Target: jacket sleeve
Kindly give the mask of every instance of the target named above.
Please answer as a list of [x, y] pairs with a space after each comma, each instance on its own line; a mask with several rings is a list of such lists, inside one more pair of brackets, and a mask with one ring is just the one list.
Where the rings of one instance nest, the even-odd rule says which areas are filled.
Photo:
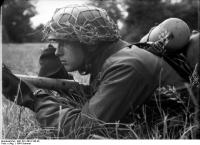
[[[76, 138], [77, 131], [80, 135], [81, 133], [79, 132], [83, 132], [88, 129], [83, 127], [83, 126], [87, 126], [87, 125], [91, 127], [93, 125], [97, 122], [95, 119], [89, 117], [81, 112], [81, 106], [80, 102], [75, 101], [71, 99], [66, 96], [64, 97], [57, 94], [51, 94], [46, 90], [40, 89], [42, 90], [38, 90], [37, 94], [35, 96], [36, 98], [34, 106], [34, 110], [36, 113], [36, 117], [40, 124], [42, 128], [54, 128], [52, 129], [58, 133], [59, 131], [59, 136], [64, 136], [68, 138]], [[79, 136], [79, 138], [85, 138], [84, 136], [87, 136], [86, 132], [82, 137]]]

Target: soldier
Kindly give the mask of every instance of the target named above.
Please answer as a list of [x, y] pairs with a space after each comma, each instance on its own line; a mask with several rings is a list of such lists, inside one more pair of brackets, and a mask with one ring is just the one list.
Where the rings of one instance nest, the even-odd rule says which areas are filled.
[[[30, 90], [34, 94], [22, 92], [23, 97], [17, 97], [17, 104], [28, 107], [35, 112], [38, 120], [43, 127], [59, 127], [63, 129], [65, 133], [69, 134], [71, 129], [72, 130], [92, 119], [95, 119], [106, 122], [116, 122], [114, 121], [128, 122], [124, 118], [131, 107], [133, 110], [137, 108], [145, 102], [159, 86], [170, 85], [179, 86], [186, 82], [187, 80], [181, 76], [178, 72], [161, 57], [155, 55], [147, 51], [120, 39], [119, 32], [117, 26], [111, 18], [110, 18], [105, 10], [93, 6], [83, 5], [74, 5], [65, 7], [56, 10], [52, 18], [46, 26], [45, 29], [45, 37], [50, 43], [49, 48], [45, 50], [40, 58], [41, 69], [39, 75], [49, 77], [57, 77], [68, 78], [67, 72], [79, 71], [81, 75], [90, 74], [90, 81], [89, 86], [79, 86], [85, 89], [89, 95], [82, 106], [78, 106], [70, 102], [66, 97], [57, 95], [50, 95], [43, 89], [37, 88], [29, 84], [26, 90]], [[54, 43], [58, 43], [57, 47], [53, 48]], [[27, 83], [21, 82], [26, 87]], [[17, 88], [16, 85], [12, 87]]]

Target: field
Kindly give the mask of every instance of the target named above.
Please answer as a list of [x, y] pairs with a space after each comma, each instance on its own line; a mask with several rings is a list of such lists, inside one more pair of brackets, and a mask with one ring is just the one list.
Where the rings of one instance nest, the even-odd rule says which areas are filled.
[[[32, 75], [36, 75], [38, 71], [39, 66], [38, 61], [39, 55], [41, 51], [41, 48], [45, 47], [45, 44], [26, 44], [22, 45], [18, 44], [3, 44], [2, 49], [2, 61], [11, 69], [13, 73]], [[30, 109], [22, 108], [9, 101], [3, 97], [2, 99], [3, 101], [3, 138], [11, 138], [9, 139], [24, 138], [27, 134], [27, 133], [33, 130], [37, 130], [39, 127], [36, 120], [35, 119], [34, 113], [29, 110]]]
[[[157, 121], [153, 122], [154, 125], [150, 126], [149, 125], [146, 119], [147, 113], [143, 106], [142, 112], [143, 120], [140, 120], [128, 125], [124, 125], [132, 135], [127, 136], [123, 135], [123, 137], [119, 132], [121, 124], [116, 124], [112, 131], [100, 137], [97, 135], [90, 138], [113, 138], [120, 139], [118, 138], [147, 139], [199, 139], [199, 133], [198, 135], [199, 126], [198, 113], [199, 105], [195, 101], [195, 96], [192, 94], [190, 89], [187, 89], [189, 93], [185, 93], [187, 98], [184, 103], [180, 114], [172, 116], [163, 110], [165, 109], [158, 105], [157, 107], [160, 112], [159, 117], [157, 116]], [[50, 129], [41, 129], [38, 122], [35, 118], [35, 114], [28, 109], [23, 107], [20, 107], [11, 102], [4, 97], [3, 98], [3, 138], [16, 139], [32, 138], [51, 139], [52, 137]], [[37, 75], [38, 69], [39, 68], [38, 59], [42, 48], [44, 48], [47, 44], [3, 44], [2, 53], [3, 62], [11, 69], [13, 73], [23, 74], [30, 75]], [[174, 88], [161, 88], [159, 91], [159, 96], [162, 95], [177, 99], [179, 95]], [[75, 80], [79, 81], [83, 83], [88, 83], [88, 76], [84, 77], [75, 72], [74, 74]], [[113, 135], [113, 130], [114, 130], [115, 135]]]

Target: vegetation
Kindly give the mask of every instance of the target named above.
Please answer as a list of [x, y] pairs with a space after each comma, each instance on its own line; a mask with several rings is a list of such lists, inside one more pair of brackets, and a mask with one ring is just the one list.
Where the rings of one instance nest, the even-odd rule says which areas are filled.
[[42, 35], [41, 34], [42, 26], [44, 25], [40, 25], [34, 29], [33, 27], [32, 29], [32, 24], [30, 20], [30, 18], [36, 15], [38, 13], [37, 12], [33, 3], [33, 1], [38, 1], [36, 0], [4, 0], [2, 7], [2, 14], [3, 36], [2, 41], [5, 43], [13, 42], [17, 43], [28, 42], [41, 42]]
[[[124, 26], [120, 31], [121, 31], [122, 38], [130, 42], [136, 42], [140, 40], [151, 28], [157, 25], [166, 19], [170, 17], [175, 17], [179, 18], [183, 20], [188, 24], [191, 29], [192, 30], [196, 29], [196, 30], [200, 29], [198, 27], [198, 15], [199, 11], [198, 4], [199, 6], [198, 0], [182, 0], [181, 2], [177, 3], [172, 3], [172, 0], [107, 0], [109, 1], [103, 0], [97, 1], [91, 0], [94, 4], [101, 7], [106, 9], [112, 17], [115, 21], [119, 20], [123, 22]], [[126, 10], [128, 12], [128, 16], [124, 18], [123, 14], [124, 14]]]

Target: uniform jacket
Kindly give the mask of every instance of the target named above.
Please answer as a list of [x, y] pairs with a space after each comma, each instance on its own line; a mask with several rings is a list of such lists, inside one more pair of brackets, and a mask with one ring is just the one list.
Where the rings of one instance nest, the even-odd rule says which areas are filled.
[[60, 96], [50, 95], [44, 90], [38, 91], [35, 97], [34, 106], [34, 110], [36, 113], [38, 121], [45, 127], [56, 127], [60, 126], [64, 131], [66, 133], [70, 133], [70, 130], [77, 128], [81, 125], [86, 123], [94, 118], [105, 122], [113, 122], [121, 120], [127, 112], [130, 107], [135, 109], [147, 100], [158, 86], [167, 85], [181, 85], [185, 80], [179, 76], [175, 70], [162, 59], [145, 50], [141, 49], [134, 45], [131, 45], [121, 40], [114, 42], [110, 46], [100, 53], [94, 61], [91, 73], [91, 79], [90, 84], [92, 92], [92, 96], [86, 101], [82, 107], [78, 107], [75, 105], [68, 102], [65, 97]]

